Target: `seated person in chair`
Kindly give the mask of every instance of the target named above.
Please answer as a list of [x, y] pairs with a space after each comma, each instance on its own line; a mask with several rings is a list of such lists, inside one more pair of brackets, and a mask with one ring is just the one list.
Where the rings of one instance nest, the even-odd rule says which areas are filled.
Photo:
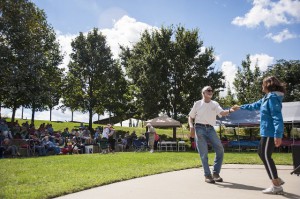
[[60, 154], [61, 150], [60, 151], [60, 147], [57, 146], [54, 142], [50, 141], [48, 136], [45, 136], [44, 140], [43, 141], [46, 149], [46, 153], [47, 155], [49, 151], [54, 151], [55, 155]]
[[11, 140], [10, 140], [7, 138], [5, 138], [2, 143], [1, 145], [2, 151], [4, 154], [5, 155], [11, 155], [13, 157], [20, 156], [20, 152], [19, 154], [17, 146], [13, 145], [12, 146]]
[[85, 147], [83, 143], [81, 136], [80, 138], [80, 133], [78, 132], [76, 132], [74, 137], [72, 139], [73, 150], [76, 150], [82, 152], [80, 153], [85, 153]]

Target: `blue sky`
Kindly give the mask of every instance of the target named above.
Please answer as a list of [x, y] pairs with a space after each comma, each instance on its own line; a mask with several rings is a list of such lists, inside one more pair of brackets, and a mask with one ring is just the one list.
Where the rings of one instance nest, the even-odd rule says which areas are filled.
[[[189, 29], [199, 29], [200, 37], [206, 47], [212, 46], [215, 50], [216, 61], [214, 65], [226, 75], [226, 81], [232, 83], [235, 73], [248, 53], [254, 65], [256, 62], [263, 72], [268, 65], [275, 63], [280, 59], [293, 60], [300, 59], [300, 0], [283, 0], [279, 1], [263, 0], [153, 0], [149, 1], [141, 0], [32, 0], [39, 8], [45, 11], [48, 21], [57, 33], [58, 39], [66, 56], [61, 67], [65, 67], [69, 60], [68, 55], [71, 51], [70, 42], [81, 32], [86, 33], [96, 26], [107, 36], [107, 41], [110, 46], [115, 57], [117, 57], [119, 51], [118, 44], [131, 46], [134, 42], [138, 41], [141, 31], [160, 27], [180, 24]], [[59, 111], [53, 111], [53, 120], [70, 120], [70, 114], [68, 110], [64, 115]], [[49, 112], [36, 113], [36, 119], [49, 119]], [[75, 120], [88, 121], [87, 114], [75, 114]], [[11, 110], [4, 110], [3, 114], [10, 115]], [[18, 109], [17, 118], [21, 114]], [[31, 113], [27, 111], [29, 119]]]

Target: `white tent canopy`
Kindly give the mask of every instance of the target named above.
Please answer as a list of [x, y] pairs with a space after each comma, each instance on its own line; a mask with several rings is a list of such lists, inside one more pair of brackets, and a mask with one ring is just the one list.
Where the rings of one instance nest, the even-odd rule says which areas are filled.
[[300, 101], [296, 101], [298, 102], [287, 102], [283, 103], [282, 113], [283, 115], [283, 119], [285, 123], [300, 123]]
[[151, 123], [152, 126], [155, 127], [181, 127], [181, 123], [180, 122], [169, 117], [165, 115], [164, 115], [162, 116], [161, 116], [148, 120], [145, 122], [146, 124]]

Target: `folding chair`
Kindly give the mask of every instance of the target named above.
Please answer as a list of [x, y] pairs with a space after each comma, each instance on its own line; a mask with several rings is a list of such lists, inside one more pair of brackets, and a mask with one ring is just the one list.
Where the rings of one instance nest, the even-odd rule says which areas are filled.
[[99, 142], [101, 153], [108, 153], [109, 147], [108, 143], [108, 139], [104, 138], [103, 138], [99, 140]]
[[145, 150], [145, 146], [143, 142], [140, 142], [142, 141], [138, 139], [134, 139], [133, 142], [134, 151], [137, 152], [144, 151]]

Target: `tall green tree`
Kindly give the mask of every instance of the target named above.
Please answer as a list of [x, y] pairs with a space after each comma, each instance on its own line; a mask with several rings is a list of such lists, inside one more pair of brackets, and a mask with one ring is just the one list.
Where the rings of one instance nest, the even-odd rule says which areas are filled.
[[237, 104], [237, 102], [235, 98], [235, 96], [232, 91], [230, 86], [228, 82], [227, 87], [227, 93], [225, 97], [220, 97], [218, 100], [219, 104], [223, 107], [230, 107], [234, 105], [235, 104]]
[[0, 1], [0, 49], [1, 53], [0, 60], [0, 86], [3, 106], [7, 108], [12, 108], [12, 121], [14, 121], [16, 109], [21, 106], [24, 102], [23, 96], [27, 95], [26, 88], [26, 78], [24, 75], [24, 71], [26, 71], [27, 61], [26, 53], [26, 48], [30, 45], [28, 35], [30, 34], [28, 26], [28, 22], [30, 11], [34, 6], [26, 1], [7, 1]]
[[[64, 75], [63, 73], [63, 69], [53, 68], [54, 69], [52, 73], [49, 73], [51, 71], [47, 71], [47, 72], [45, 80], [46, 79], [47, 79], [48, 85], [48, 90], [43, 92], [45, 93], [43, 94], [47, 94], [46, 101], [47, 99], [46, 104], [49, 109], [50, 113], [50, 121], [52, 121], [52, 111], [55, 106], [59, 104], [60, 98], [61, 100], [63, 89], [62, 91], [63, 85], [63, 79]], [[50, 77], [47, 77], [48, 74], [51, 74]]]
[[164, 113], [176, 119], [182, 115], [187, 115], [194, 102], [200, 98], [202, 87], [210, 84], [218, 94], [220, 88], [224, 87], [223, 80], [224, 78], [222, 72], [216, 70], [212, 65], [214, 61], [213, 48], [210, 47], [203, 50], [203, 42], [199, 38], [199, 30], [187, 30], [181, 26], [175, 27], [162, 28], [151, 32], [147, 31], [143, 32], [140, 41], [135, 44], [132, 49], [123, 47], [121, 55], [122, 65], [126, 68], [127, 74], [131, 81], [138, 89], [136, 90], [137, 106], [141, 115], [141, 119], [148, 119], [156, 116], [160, 113]]
[[255, 68], [253, 72], [250, 67], [251, 64], [250, 55], [247, 55], [245, 60], [242, 61], [242, 65], [238, 70], [235, 78], [233, 83], [235, 91], [236, 91], [237, 100], [242, 104], [255, 102], [256, 101], [262, 97], [261, 86], [262, 80], [261, 73], [257, 65], [255, 65]]
[[59, 47], [54, 30], [47, 22], [45, 13], [34, 5], [31, 1], [25, 0], [4, 0], [0, 2], [0, 11], [1, 15], [0, 22], [0, 49], [3, 53], [0, 59], [0, 67], [2, 81], [1, 90], [4, 94], [3, 102], [5, 106], [13, 109], [12, 121], [14, 121], [15, 113], [16, 109], [23, 105], [28, 108], [32, 108], [32, 115], [31, 122], [34, 123], [34, 114], [36, 110], [45, 110], [49, 104], [49, 97], [53, 96], [51, 84], [52, 80], [56, 78], [50, 74], [56, 75], [61, 73], [54, 71], [59, 71], [58, 66], [62, 59], [60, 54]]
[[282, 59], [283, 60], [278, 60], [276, 64], [271, 65], [268, 69], [264, 74], [264, 76], [274, 75], [286, 84], [286, 94], [284, 98], [284, 101], [288, 102], [295, 101], [300, 101], [300, 60], [291, 60], [287, 61]]
[[109, 72], [109, 77], [107, 80], [109, 86], [108, 89], [107, 95], [103, 98], [104, 102], [104, 107], [107, 112], [108, 112], [110, 117], [112, 113], [114, 116], [118, 121], [122, 121], [127, 119], [131, 117], [130, 110], [131, 112], [131, 107], [130, 103], [132, 99], [132, 97], [129, 92], [129, 84], [127, 81], [119, 63], [115, 63]]
[[83, 94], [80, 81], [71, 73], [69, 71], [66, 76], [63, 80], [62, 95], [62, 103], [63, 105], [59, 107], [64, 112], [68, 107], [71, 111], [71, 121], [73, 121], [75, 111], [79, 111], [82, 109], [79, 107], [83, 107]]
[[73, 51], [71, 54], [71, 61], [69, 65], [69, 73], [76, 77], [80, 84], [81, 91], [80, 91], [83, 101], [81, 105], [81, 111], [85, 111], [89, 113], [89, 128], [92, 129], [92, 118], [94, 113], [98, 112], [101, 107], [104, 107], [104, 100], [101, 99], [105, 98], [108, 94], [108, 89], [109, 85], [108, 80], [110, 78], [109, 71], [113, 68], [114, 62], [112, 58], [112, 54], [109, 46], [107, 45], [105, 36], [95, 28], [89, 32], [86, 37], [82, 32], [75, 39], [71, 44]]
[[34, 124], [35, 111], [52, 110], [53, 107], [58, 104], [61, 92], [60, 91], [60, 87], [63, 74], [61, 69], [58, 68], [58, 66], [62, 60], [62, 56], [59, 49], [59, 44], [56, 39], [56, 35], [53, 29], [47, 22], [45, 13], [41, 10], [36, 7], [32, 12], [35, 14], [32, 18], [29, 28], [31, 33], [30, 36], [31, 45], [27, 49], [28, 56], [27, 54], [28, 63], [27, 70], [25, 73], [28, 78], [27, 84], [27, 95], [25, 107], [27, 108], [31, 108], [32, 112], [31, 123]]

